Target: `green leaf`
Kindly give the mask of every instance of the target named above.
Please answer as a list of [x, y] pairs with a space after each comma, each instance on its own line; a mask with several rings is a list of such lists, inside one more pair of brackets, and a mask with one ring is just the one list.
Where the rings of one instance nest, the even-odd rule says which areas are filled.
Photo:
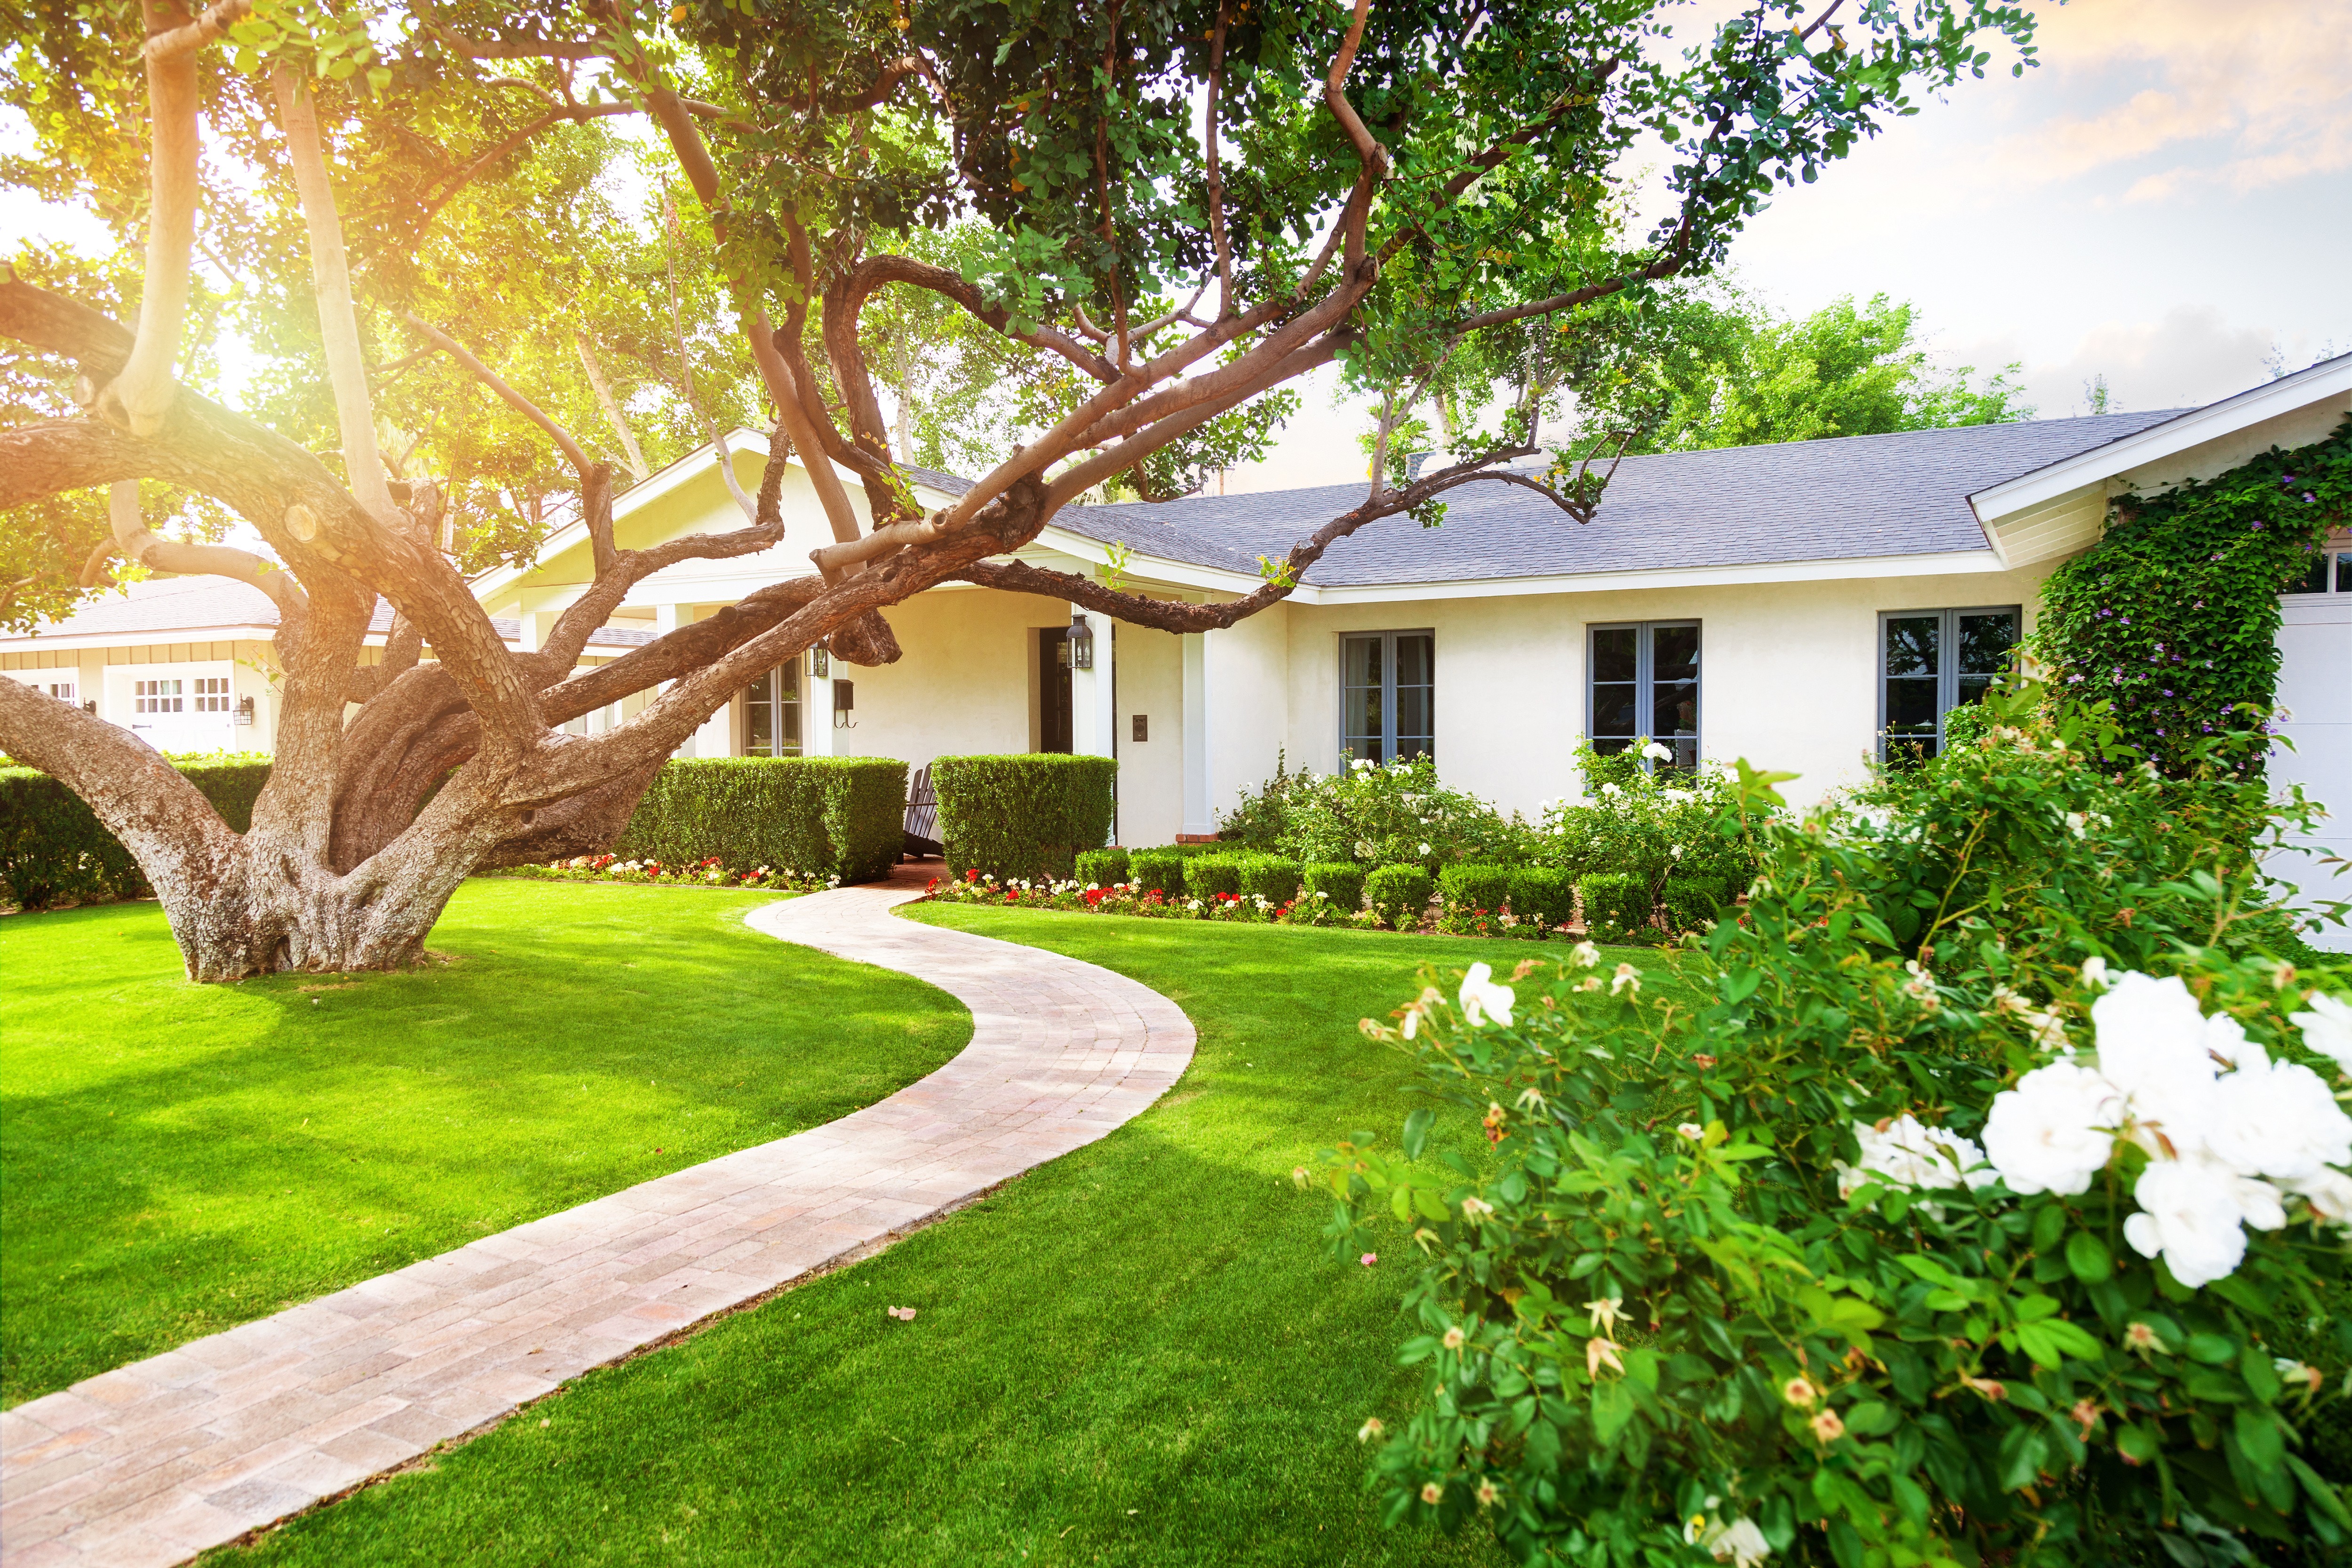
[[2037, 1252], [2048, 1252], [2056, 1247], [2064, 1231], [2068, 1217], [2063, 1204], [2053, 1201], [2044, 1204], [2035, 1212], [2032, 1231], [2032, 1246]]
[[1594, 1386], [1591, 1402], [1596, 1441], [1604, 1447], [1612, 1444], [1635, 1415], [1637, 1408], [1633, 1394], [1623, 1382], [1606, 1382]]
[[1403, 1152], [1408, 1159], [1416, 1160], [1421, 1157], [1435, 1118], [1433, 1109], [1425, 1106], [1414, 1109], [1405, 1119], [1402, 1141]]
[[2224, 1365], [2236, 1359], [2239, 1349], [2234, 1342], [2224, 1336], [2209, 1332], [2189, 1335], [2185, 1346], [2186, 1353], [2192, 1359], [2211, 1365]]
[[2352, 1510], [2348, 1510], [2340, 1492], [2315, 1472], [2303, 1459], [2289, 1452], [2284, 1458], [2285, 1464], [2320, 1510], [2346, 1530], [2352, 1531]]
[[2076, 1279], [2086, 1284], [2095, 1285], [2106, 1281], [2114, 1273], [2113, 1258], [2108, 1248], [2097, 1237], [2087, 1231], [2077, 1231], [2067, 1238], [2065, 1252], [2067, 1265]]
[[2235, 1412], [2233, 1424], [2238, 1443], [2247, 1458], [2257, 1467], [2267, 1469], [2278, 1467], [2285, 1456], [2277, 1417], [2268, 1410], [2258, 1406], [2242, 1406]]

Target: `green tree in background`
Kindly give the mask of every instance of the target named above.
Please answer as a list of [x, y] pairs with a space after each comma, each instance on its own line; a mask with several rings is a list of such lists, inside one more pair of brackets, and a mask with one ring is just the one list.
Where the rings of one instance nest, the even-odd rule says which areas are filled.
[[1580, 378], [1586, 426], [1631, 430], [1633, 451], [1689, 450], [2032, 419], [2035, 410], [2020, 401], [2013, 363], [1977, 384], [1973, 366], [1948, 373], [1934, 369], [1919, 335], [1916, 308], [1879, 294], [1859, 307], [1849, 295], [1804, 318], [1784, 318], [1743, 290], [1721, 286], [1677, 291], [1615, 335], [1613, 361], [1605, 373]]

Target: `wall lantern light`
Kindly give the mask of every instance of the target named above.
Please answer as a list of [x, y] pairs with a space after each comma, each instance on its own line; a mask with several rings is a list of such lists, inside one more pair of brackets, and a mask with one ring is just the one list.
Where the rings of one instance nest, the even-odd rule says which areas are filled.
[[255, 700], [248, 696], [240, 700], [233, 713], [233, 724], [242, 726], [249, 726], [255, 722]]
[[1089, 669], [1093, 668], [1094, 637], [1089, 622], [1084, 612], [1074, 610], [1068, 637], [1071, 668], [1075, 669]]
[[825, 679], [829, 672], [829, 654], [823, 646], [813, 646], [808, 651], [809, 673], [812, 678]]

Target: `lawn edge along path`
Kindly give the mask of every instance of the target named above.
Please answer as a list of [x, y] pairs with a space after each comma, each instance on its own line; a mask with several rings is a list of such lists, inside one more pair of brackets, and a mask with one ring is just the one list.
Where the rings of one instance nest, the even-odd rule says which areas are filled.
[[441, 1444], [486, 1427], [587, 1370], [613, 1363], [887, 1240], [1019, 1173], [1097, 1140], [1150, 1107], [1185, 1070], [1195, 1045], [1192, 1026], [1174, 1003], [1124, 975], [1059, 954], [891, 916], [920, 892], [903, 884], [839, 889], [758, 908], [745, 924], [775, 938], [908, 974], [949, 992], [971, 1011], [974, 1030], [965, 1050], [929, 1077], [834, 1122], [678, 1171], [0, 1412], [0, 1566], [173, 1564], [345, 1491]]

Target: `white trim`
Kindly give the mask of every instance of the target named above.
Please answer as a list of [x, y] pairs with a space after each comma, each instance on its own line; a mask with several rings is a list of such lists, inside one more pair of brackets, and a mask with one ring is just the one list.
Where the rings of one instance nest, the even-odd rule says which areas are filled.
[[271, 641], [279, 628], [274, 626], [241, 624], [226, 626], [124, 630], [100, 633], [59, 634], [43, 633], [0, 637], [0, 652], [12, 653], [78, 650], [219, 641]]
[[2183, 414], [2137, 433], [1974, 493], [1968, 499], [1979, 521], [1987, 526], [2015, 514], [2281, 415], [2352, 391], [2352, 353], [2326, 361], [2262, 386]]

